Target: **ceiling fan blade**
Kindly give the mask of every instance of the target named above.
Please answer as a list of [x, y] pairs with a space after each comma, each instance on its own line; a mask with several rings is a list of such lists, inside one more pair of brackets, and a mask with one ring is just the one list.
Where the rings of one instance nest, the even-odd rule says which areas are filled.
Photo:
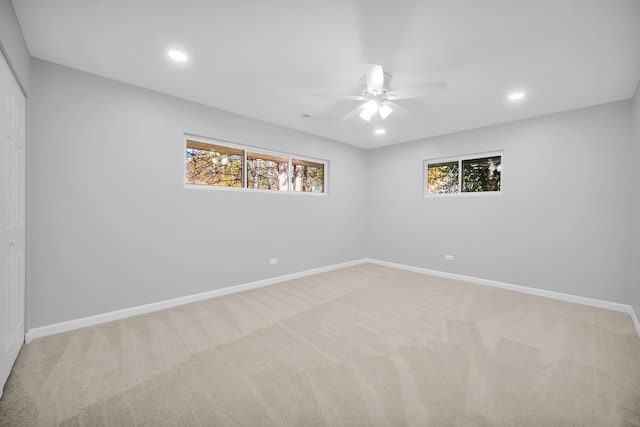
[[371, 93], [376, 94], [382, 93], [384, 86], [384, 74], [382, 66], [374, 64], [367, 64], [366, 69], [366, 79], [368, 91]]
[[362, 105], [357, 107], [351, 110], [340, 119], [341, 122], [346, 121], [350, 121], [354, 118], [358, 116], [362, 109]]
[[384, 102], [389, 105], [393, 110], [393, 114], [397, 116], [397, 113], [401, 113], [403, 115], [408, 115], [410, 114], [408, 110], [401, 105], [397, 103], [388, 100]]
[[312, 96], [322, 98], [340, 99], [361, 101], [366, 99], [361, 95], [352, 95], [344, 94], [322, 93], [313, 93]]
[[413, 87], [395, 90], [395, 91], [388, 93], [387, 98], [393, 100], [399, 100], [420, 97], [445, 90], [447, 89], [447, 82], [437, 82]]

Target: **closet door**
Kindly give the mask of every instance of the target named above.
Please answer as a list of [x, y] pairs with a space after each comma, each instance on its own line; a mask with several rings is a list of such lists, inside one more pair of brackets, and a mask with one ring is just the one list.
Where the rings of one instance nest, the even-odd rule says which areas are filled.
[[0, 227], [0, 395], [24, 340], [25, 274], [25, 98], [4, 57], [0, 52], [0, 138], [0, 219], [2, 223]]

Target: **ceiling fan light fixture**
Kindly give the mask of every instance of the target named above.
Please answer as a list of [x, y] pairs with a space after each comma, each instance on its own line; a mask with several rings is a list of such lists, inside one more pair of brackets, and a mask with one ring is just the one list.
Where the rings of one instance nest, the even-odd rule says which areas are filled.
[[391, 107], [385, 103], [384, 103], [379, 107], [378, 111], [382, 119], [386, 119], [392, 111], [393, 111]]
[[364, 106], [362, 112], [360, 113], [360, 117], [367, 122], [371, 120], [372, 116], [378, 111], [378, 105], [376, 101], [374, 100], [369, 100]]

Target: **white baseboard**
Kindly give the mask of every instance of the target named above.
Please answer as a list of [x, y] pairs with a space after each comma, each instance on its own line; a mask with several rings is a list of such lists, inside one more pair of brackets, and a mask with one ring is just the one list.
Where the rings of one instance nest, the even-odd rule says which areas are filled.
[[638, 335], [640, 338], [640, 323], [632, 307], [628, 305], [590, 298], [578, 296], [479, 278], [400, 264], [373, 259], [367, 258], [280, 276], [244, 284], [149, 304], [119, 310], [31, 329], [25, 334], [25, 342], [30, 343], [33, 339], [121, 319], [225, 295], [257, 288], [350, 266], [366, 263], [376, 264], [404, 270], [488, 286], [575, 303], [617, 311], [626, 313], [630, 315]]
[[630, 311], [629, 313], [631, 317], [634, 324], [634, 326], [639, 337], [640, 337], [640, 322], [637, 316], [637, 315], [633, 309], [633, 307], [630, 307]]
[[360, 264], [367, 262], [366, 260], [357, 260], [280, 276], [216, 290], [186, 296], [164, 301], [142, 305], [82, 318], [30, 329], [25, 335], [25, 343], [30, 343], [33, 339], [78, 329], [138, 315], [152, 312], [216, 297], [266, 286], [311, 275]]
[[596, 299], [551, 291], [484, 279], [452, 273], [444, 272], [373, 259], [365, 259], [366, 262], [420, 273], [457, 280], [519, 292], [558, 300], [617, 311], [629, 314], [634, 325], [637, 334], [640, 338], [640, 323], [632, 307], [628, 305]]

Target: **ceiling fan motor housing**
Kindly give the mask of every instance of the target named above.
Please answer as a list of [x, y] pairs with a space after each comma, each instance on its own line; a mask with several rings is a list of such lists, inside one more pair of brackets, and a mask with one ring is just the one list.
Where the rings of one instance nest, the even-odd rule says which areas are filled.
[[384, 78], [383, 85], [383, 89], [381, 93], [374, 93], [370, 92], [368, 88], [366, 79], [366, 75], [364, 75], [360, 78], [359, 82], [363, 87], [363, 96], [368, 98], [377, 97], [381, 97], [386, 98], [387, 93], [388, 93], [392, 77], [389, 73], [385, 72], [383, 74]]

